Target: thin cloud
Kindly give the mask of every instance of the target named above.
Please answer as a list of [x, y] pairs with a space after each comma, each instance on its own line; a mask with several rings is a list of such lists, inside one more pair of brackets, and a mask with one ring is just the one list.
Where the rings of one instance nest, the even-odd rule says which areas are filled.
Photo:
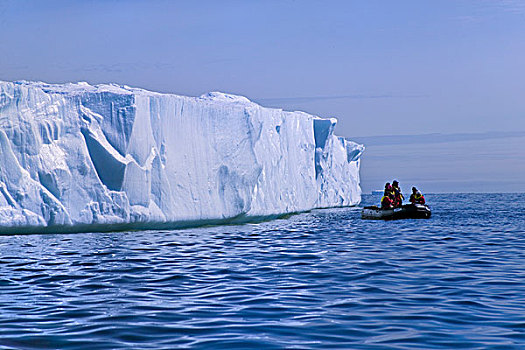
[[387, 94], [373, 95], [358, 94], [354, 95], [345, 95], [323, 96], [294, 97], [270, 98], [260, 98], [255, 100], [260, 103], [272, 104], [279, 103], [304, 103], [329, 100], [354, 99], [360, 100], [367, 99], [381, 99], [404, 98], [424, 98], [429, 96], [427, 95], [397, 95]]
[[525, 137], [525, 131], [517, 131], [513, 132], [495, 132], [473, 133], [466, 133], [444, 134], [437, 133], [413, 135], [391, 135], [362, 137], [351, 137], [350, 139], [356, 142], [365, 144], [367, 146], [388, 146], [395, 145], [418, 144], [429, 144], [444, 143], [468, 141], [476, 141], [494, 139], [500, 139], [520, 137]]
[[486, 0], [478, 2], [478, 6], [474, 8], [474, 12], [465, 15], [454, 17], [455, 20], [466, 24], [471, 24], [480, 23], [506, 14], [517, 15], [525, 15], [525, 2], [521, 0]]
[[480, 15], [466, 15], [464, 16], [459, 16], [455, 17], [455, 20], [465, 24], [472, 24], [481, 22], [487, 17]]
[[[123, 63], [101, 64], [84, 65], [73, 69], [74, 71], [83, 72], [97, 72], [116, 73], [133, 71], [154, 70], [167, 70], [174, 69], [175, 65], [170, 63], [157, 62], [155, 63], [142, 63], [139, 62], [135, 63]], [[67, 65], [61, 65], [63, 69], [67, 69]]]
[[499, 1], [495, 3], [495, 5], [505, 12], [508, 12], [516, 14], [525, 14], [525, 3], [521, 0], [499, 0]]

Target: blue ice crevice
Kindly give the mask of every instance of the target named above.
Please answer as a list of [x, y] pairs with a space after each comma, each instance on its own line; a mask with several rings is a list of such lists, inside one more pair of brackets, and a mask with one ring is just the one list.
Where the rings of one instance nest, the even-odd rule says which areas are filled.
[[333, 135], [333, 131], [337, 122], [336, 118], [324, 119], [317, 119], [317, 118], [313, 120], [314, 137], [315, 145], [315, 169], [316, 179], [320, 176], [323, 170], [321, 162], [325, 156], [325, 150], [329, 137]]

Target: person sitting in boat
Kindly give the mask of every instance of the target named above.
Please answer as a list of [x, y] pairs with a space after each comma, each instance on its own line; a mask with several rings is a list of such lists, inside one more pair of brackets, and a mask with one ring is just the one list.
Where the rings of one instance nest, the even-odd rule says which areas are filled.
[[413, 204], [425, 204], [425, 199], [423, 195], [422, 195], [420, 191], [418, 191], [416, 187], [412, 187], [412, 194], [410, 197], [410, 202]]
[[400, 207], [402, 206], [402, 202], [404, 198], [404, 197], [402, 194], [401, 189], [397, 180], [394, 180], [392, 183], [392, 190], [394, 194], [394, 207]]
[[384, 196], [386, 196], [390, 197], [390, 199], [394, 200], [395, 196], [395, 193], [393, 188], [388, 181], [385, 185]]
[[393, 203], [394, 203], [392, 194], [387, 194], [385, 189], [385, 195], [382, 197], [381, 202], [381, 209], [389, 209], [393, 208]]

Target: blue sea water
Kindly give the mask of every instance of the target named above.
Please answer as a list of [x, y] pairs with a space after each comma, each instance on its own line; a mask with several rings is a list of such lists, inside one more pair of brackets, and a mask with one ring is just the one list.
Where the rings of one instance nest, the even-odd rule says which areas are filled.
[[[0, 349], [144, 349], [207, 348], [216, 349], [255, 348], [436, 349], [525, 349], [525, 194], [441, 194], [426, 196], [434, 213], [430, 220], [361, 221], [359, 208], [318, 210], [277, 220], [255, 224], [208, 227], [187, 230], [0, 236]], [[378, 197], [364, 196], [362, 206], [378, 202]]]

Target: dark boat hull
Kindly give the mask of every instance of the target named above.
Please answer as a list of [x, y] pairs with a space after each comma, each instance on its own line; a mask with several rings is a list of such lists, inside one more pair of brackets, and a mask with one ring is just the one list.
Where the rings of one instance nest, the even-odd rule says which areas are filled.
[[401, 207], [392, 209], [381, 209], [375, 206], [369, 207], [364, 207], [362, 211], [362, 219], [383, 220], [411, 219], [427, 219], [431, 217], [431, 211], [429, 207], [425, 205], [417, 204], [408, 204]]

